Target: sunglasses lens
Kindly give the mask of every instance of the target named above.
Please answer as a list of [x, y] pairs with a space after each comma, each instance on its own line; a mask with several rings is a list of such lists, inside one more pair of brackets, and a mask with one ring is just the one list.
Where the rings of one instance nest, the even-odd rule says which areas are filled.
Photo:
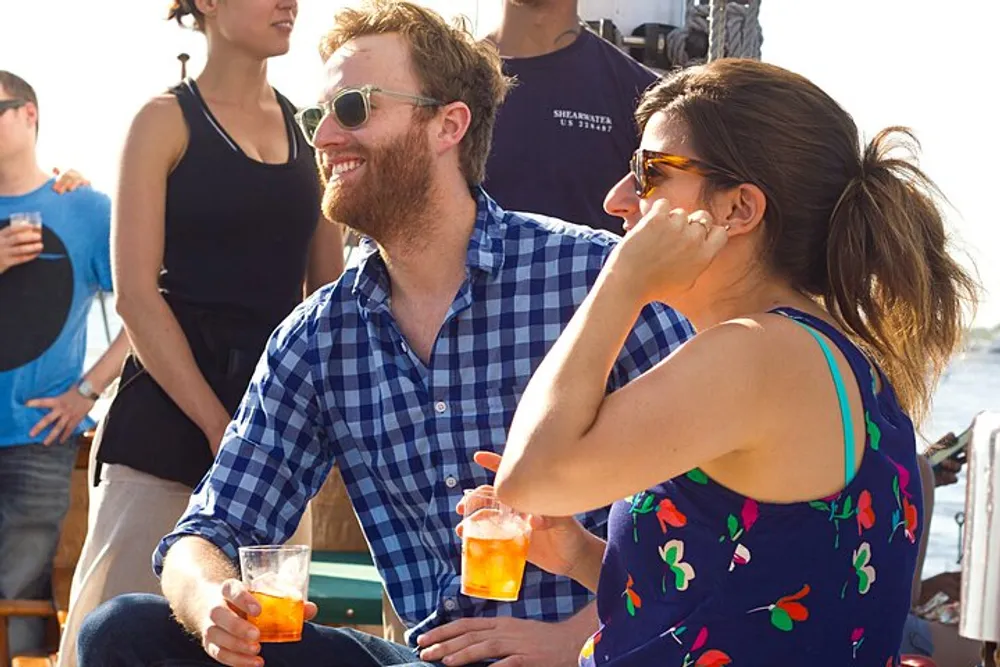
[[299, 121], [304, 134], [308, 142], [312, 144], [316, 133], [323, 118], [324, 113], [322, 109], [318, 107], [312, 107], [303, 110], [299, 116]]
[[345, 91], [334, 100], [333, 109], [335, 115], [339, 123], [346, 129], [351, 129], [356, 128], [364, 124], [367, 120], [368, 115], [364, 95], [361, 91]]
[[646, 193], [646, 180], [642, 161], [638, 155], [633, 155], [633, 156], [630, 162], [630, 168], [635, 184], [637, 195], [641, 197]]

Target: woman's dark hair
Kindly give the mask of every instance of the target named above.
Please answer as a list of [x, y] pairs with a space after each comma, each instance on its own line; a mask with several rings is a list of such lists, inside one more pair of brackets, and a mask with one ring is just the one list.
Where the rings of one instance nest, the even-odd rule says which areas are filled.
[[[914, 161], [919, 145], [909, 129], [895, 126], [882, 130], [861, 150], [858, 130], [851, 116], [818, 87], [805, 78], [778, 67], [752, 60], [726, 59], [677, 72], [646, 92], [635, 115], [642, 130], [654, 113], [664, 112], [683, 123], [698, 157], [760, 187], [767, 199], [763, 225], [763, 263], [797, 289], [821, 301], [842, 327], [864, 348], [887, 374], [905, 410], [920, 418], [926, 413], [933, 386], [963, 335], [963, 306], [975, 304], [978, 285], [948, 253], [948, 240], [938, 202], [943, 197]], [[734, 184], [716, 176], [708, 181], [708, 193]], [[909, 155], [899, 156], [898, 149], [909, 149]]]
[[168, 12], [167, 20], [174, 20], [183, 27], [189, 27], [184, 21], [185, 17], [189, 16], [193, 17], [194, 23], [195, 30], [203, 31], [204, 27], [204, 14], [198, 9], [194, 0], [172, 0]]

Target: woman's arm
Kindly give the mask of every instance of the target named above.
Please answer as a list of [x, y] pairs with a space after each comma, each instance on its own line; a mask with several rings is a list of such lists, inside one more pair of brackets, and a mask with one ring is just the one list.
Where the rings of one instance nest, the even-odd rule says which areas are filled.
[[594, 288], [531, 379], [516, 411], [496, 481], [498, 496], [519, 509], [540, 514], [567, 515], [605, 505], [740, 449], [753, 438], [766, 441], [771, 429], [766, 412], [782, 399], [772, 395], [767, 378], [774, 346], [752, 320], [725, 323], [697, 335], [660, 364], [612, 394], [605, 396], [607, 379], [618, 354], [645, 303], [628, 282], [613, 271], [603, 271]]
[[309, 254], [305, 284], [305, 296], [307, 297], [321, 287], [338, 279], [344, 270], [344, 239], [340, 224], [332, 222], [321, 215], [309, 247]]
[[183, 331], [159, 291], [158, 278], [163, 258], [165, 223], [166, 182], [169, 174], [183, 155], [187, 140], [187, 131], [179, 105], [173, 96], [161, 96], [147, 103], [136, 116], [129, 131], [121, 159], [119, 185], [112, 218], [112, 259], [117, 309], [123, 320], [134, 350], [149, 373], [179, 407], [205, 434], [214, 453], [218, 447], [230, 416], [199, 370]]

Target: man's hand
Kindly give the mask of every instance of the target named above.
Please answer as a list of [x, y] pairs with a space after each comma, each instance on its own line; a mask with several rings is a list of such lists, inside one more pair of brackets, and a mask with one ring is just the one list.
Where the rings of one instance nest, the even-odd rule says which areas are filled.
[[35, 437], [51, 425], [51, 430], [43, 442], [46, 447], [56, 442], [63, 442], [70, 437], [76, 428], [86, 416], [93, 406], [94, 402], [80, 394], [75, 386], [58, 397], [34, 399], [26, 402], [27, 407], [49, 409], [49, 412], [38, 421], [29, 432], [30, 437]]
[[6, 226], [0, 230], [0, 275], [8, 269], [19, 264], [23, 264], [35, 259], [43, 250], [42, 231], [34, 227], [25, 225], [26, 226]]
[[936, 593], [941, 592], [945, 593], [949, 600], [959, 601], [961, 597], [961, 571], [957, 572], [944, 572], [926, 579], [921, 582], [921, 589], [919, 601], [917, 606], [923, 605], [933, 597]]
[[[966, 460], [967, 452], [963, 450], [952, 455], [933, 467], [935, 482], [935, 487], [946, 486], [956, 483], [960, 472]], [[957, 444], [958, 440], [954, 433], [950, 432], [924, 450], [924, 456], [929, 457], [936, 452], [949, 448]]]
[[[259, 640], [260, 632], [246, 617], [260, 615], [261, 606], [242, 582], [233, 578], [224, 581], [214, 599], [209, 598], [209, 605], [199, 624], [198, 633], [205, 652], [216, 661], [231, 667], [263, 667], [264, 661], [259, 655], [261, 648]], [[305, 619], [309, 620], [317, 614], [315, 603], [305, 602]]]
[[491, 659], [501, 659], [490, 667], [575, 667], [578, 663], [578, 656], [584, 640], [574, 619], [561, 623], [549, 623], [505, 617], [460, 619], [429, 631], [418, 638], [421, 660], [429, 662], [441, 661], [450, 667], [470, 664]]
[[58, 178], [51, 188], [58, 194], [62, 194], [76, 190], [76, 189], [90, 185], [90, 181], [75, 170], [71, 169], [63, 173], [57, 168], [53, 168], [53, 175]]

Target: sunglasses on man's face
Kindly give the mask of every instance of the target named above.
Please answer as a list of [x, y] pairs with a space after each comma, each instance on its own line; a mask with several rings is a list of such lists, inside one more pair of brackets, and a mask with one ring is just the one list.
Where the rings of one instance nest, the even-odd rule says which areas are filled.
[[645, 198], [656, 186], [656, 181], [664, 174], [657, 166], [664, 165], [705, 177], [714, 176], [720, 176], [737, 182], [744, 180], [725, 169], [716, 167], [697, 159], [671, 154], [642, 149], [637, 149], [630, 160], [630, 171], [635, 183], [636, 195], [640, 198]]
[[367, 123], [371, 114], [371, 95], [376, 93], [403, 100], [420, 107], [440, 107], [443, 103], [437, 100], [422, 96], [388, 90], [371, 85], [366, 85], [358, 88], [346, 88], [337, 93], [333, 99], [316, 106], [305, 108], [298, 112], [296, 118], [308, 142], [313, 145], [315, 135], [328, 116], [332, 116], [343, 129], [348, 130], [358, 129]]
[[11, 109], [17, 109], [26, 105], [29, 101], [19, 98], [0, 100], [0, 115]]

